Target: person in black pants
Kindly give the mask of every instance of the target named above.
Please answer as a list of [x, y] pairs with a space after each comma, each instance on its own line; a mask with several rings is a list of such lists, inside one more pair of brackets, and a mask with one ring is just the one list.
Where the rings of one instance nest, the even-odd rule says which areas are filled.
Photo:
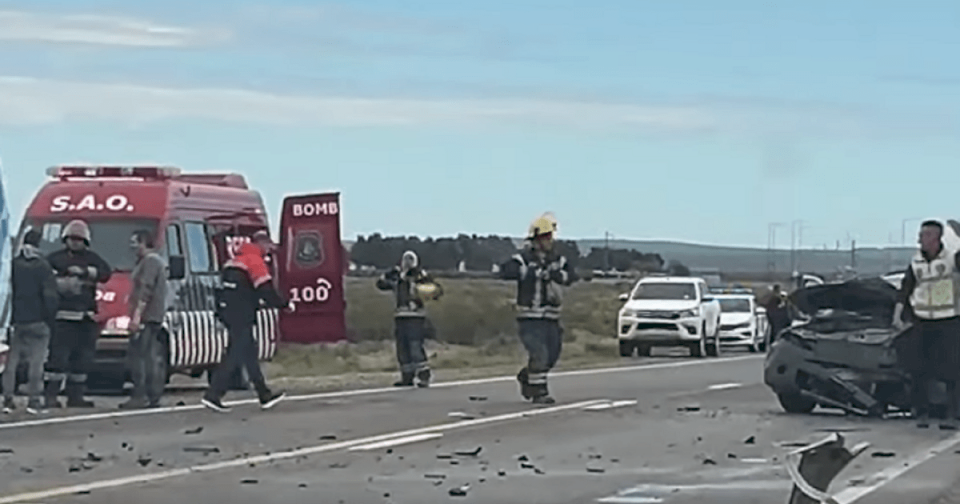
[[268, 307], [281, 308], [288, 306], [288, 301], [283, 299], [274, 286], [263, 256], [273, 249], [273, 245], [266, 233], [259, 233], [254, 236], [254, 242], [241, 245], [238, 255], [227, 263], [221, 272], [222, 285], [217, 299], [217, 315], [227, 328], [229, 339], [226, 354], [214, 374], [209, 388], [201, 401], [204, 406], [218, 412], [231, 411], [221, 401], [235, 372], [245, 368], [257, 392], [262, 409], [272, 408], [285, 397], [285, 393], [272, 391], [267, 385], [259, 364], [257, 342], [252, 334], [261, 299]]

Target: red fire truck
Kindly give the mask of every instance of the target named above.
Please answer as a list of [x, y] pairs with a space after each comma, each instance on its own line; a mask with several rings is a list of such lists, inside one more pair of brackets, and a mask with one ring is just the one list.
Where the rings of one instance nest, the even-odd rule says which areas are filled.
[[[97, 346], [96, 366], [90, 376], [99, 386], [122, 387], [129, 377], [126, 362], [129, 327], [127, 299], [131, 288], [130, 274], [136, 259], [128, 245], [131, 234], [138, 229], [150, 230], [157, 238], [157, 248], [169, 263], [167, 312], [164, 323], [168, 374], [180, 373], [198, 377], [214, 368], [224, 354], [228, 336], [214, 316], [214, 297], [220, 266], [258, 230], [269, 230], [268, 216], [260, 193], [249, 188], [243, 176], [236, 174], [183, 173], [179, 168], [162, 166], [58, 166], [48, 169], [49, 181], [43, 185], [28, 207], [19, 232], [20, 239], [29, 228], [38, 229], [42, 235], [41, 251], [48, 254], [62, 247], [61, 230], [68, 221], [80, 218], [88, 223], [92, 236], [91, 247], [116, 270], [108, 283], [98, 286], [97, 295], [101, 333]], [[274, 356], [278, 342], [310, 343], [345, 339], [344, 256], [340, 238], [340, 208], [338, 192], [287, 197], [283, 200], [278, 253], [270, 260], [280, 289], [291, 297], [297, 308], [293, 313], [265, 308], [259, 311], [255, 333], [260, 345], [260, 358], [267, 361]], [[234, 386], [245, 387], [242, 376]]]

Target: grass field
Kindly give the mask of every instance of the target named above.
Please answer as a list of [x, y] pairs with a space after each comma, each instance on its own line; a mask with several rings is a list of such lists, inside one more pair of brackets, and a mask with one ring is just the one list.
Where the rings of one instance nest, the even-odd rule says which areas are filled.
[[[445, 291], [444, 297], [428, 306], [429, 318], [436, 329], [436, 341], [428, 341], [427, 347], [431, 365], [440, 377], [458, 377], [479, 376], [515, 369], [523, 360], [524, 354], [517, 338], [514, 307], [515, 284], [493, 280], [465, 279], [440, 279]], [[397, 366], [393, 341], [392, 297], [390, 293], [378, 291], [374, 286], [375, 278], [348, 278], [346, 285], [348, 341], [332, 345], [288, 345], [281, 347], [275, 359], [265, 367], [270, 377], [295, 382], [302, 377], [326, 376], [331, 385], [340, 385], [333, 376], [349, 377], [352, 382], [381, 383], [396, 374]], [[565, 329], [563, 351], [559, 367], [565, 367], [617, 362], [616, 316], [621, 304], [616, 297], [630, 288], [630, 283], [598, 282], [580, 282], [566, 289], [562, 322]]]

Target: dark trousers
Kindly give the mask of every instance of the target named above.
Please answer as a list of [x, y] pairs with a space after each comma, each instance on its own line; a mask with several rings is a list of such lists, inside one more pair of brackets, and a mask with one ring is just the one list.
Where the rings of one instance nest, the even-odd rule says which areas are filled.
[[227, 325], [229, 341], [224, 357], [216, 369], [209, 388], [205, 394], [208, 399], [219, 400], [224, 396], [230, 385], [230, 381], [235, 374], [245, 368], [249, 377], [261, 399], [269, 397], [271, 391], [267, 386], [259, 364], [258, 345], [253, 335], [253, 326], [249, 324]]
[[550, 319], [518, 319], [519, 337], [528, 354], [528, 365], [520, 371], [519, 378], [531, 397], [535, 397], [548, 395], [547, 376], [549, 372], [556, 364], [562, 351], [563, 329], [558, 320]]
[[426, 334], [426, 319], [422, 317], [397, 317], [395, 321], [395, 333], [397, 357], [402, 377], [407, 380], [412, 379], [414, 375], [429, 369], [426, 352], [424, 348], [424, 342]]
[[134, 386], [131, 398], [137, 400], [146, 400], [152, 404], [158, 403], [164, 391], [166, 379], [165, 372], [166, 367], [164, 361], [166, 357], [163, 344], [160, 339], [161, 333], [161, 323], [147, 322], [140, 331], [130, 338], [128, 350], [129, 365]]
[[914, 409], [921, 414], [929, 413], [929, 392], [935, 380], [945, 382], [947, 390], [947, 402], [949, 414], [954, 417], [960, 415], [960, 392], [957, 385], [960, 380], [960, 317], [940, 320], [919, 320], [914, 327], [915, 333], [912, 338], [913, 354], [906, 361], [912, 377], [912, 385], [911, 395]]
[[68, 387], [72, 385], [84, 386], [94, 362], [96, 347], [96, 342], [99, 335], [99, 329], [97, 323], [89, 319], [80, 321], [57, 320], [50, 339], [49, 358], [46, 367], [47, 379], [57, 385], [57, 391], [66, 379]]

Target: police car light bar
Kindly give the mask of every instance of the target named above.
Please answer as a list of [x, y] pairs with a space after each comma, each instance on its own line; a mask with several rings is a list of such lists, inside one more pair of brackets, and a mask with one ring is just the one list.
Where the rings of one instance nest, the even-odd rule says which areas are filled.
[[113, 166], [91, 165], [61, 165], [47, 168], [47, 176], [58, 178], [85, 177], [89, 178], [100, 177], [127, 177], [150, 178], [156, 179], [178, 177], [181, 173], [180, 168], [168, 166]]

